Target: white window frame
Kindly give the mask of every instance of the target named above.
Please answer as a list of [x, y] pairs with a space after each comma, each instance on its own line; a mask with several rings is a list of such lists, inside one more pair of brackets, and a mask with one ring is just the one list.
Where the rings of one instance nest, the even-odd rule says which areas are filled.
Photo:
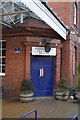
[[[1, 46], [0, 48], [1, 52], [0, 58], [1, 60], [1, 65], [0, 63], [1, 71], [0, 69], [1, 73], [0, 71], [0, 76], [5, 76], [5, 73], [2, 73], [2, 66], [3, 66], [2, 62], [2, 58], [6, 58], [6, 56], [2, 56], [2, 50], [6, 50], [6, 48], [2, 48], [2, 42], [6, 42], [6, 40], [0, 40]], [[5, 64], [4, 65], [5, 67]]]
[[75, 2], [74, 5], [74, 16], [73, 21], [74, 25], [77, 25], [77, 7]]

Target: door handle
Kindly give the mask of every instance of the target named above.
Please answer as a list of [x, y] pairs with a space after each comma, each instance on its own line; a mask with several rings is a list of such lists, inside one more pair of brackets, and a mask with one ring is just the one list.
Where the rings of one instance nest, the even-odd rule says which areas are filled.
[[43, 77], [44, 75], [44, 69], [42, 67], [40, 70], [40, 77]]
[[42, 67], [42, 78], [44, 75], [44, 69]]
[[43, 69], [40, 69], [40, 75], [38, 76], [42, 77], [42, 71], [41, 70]]

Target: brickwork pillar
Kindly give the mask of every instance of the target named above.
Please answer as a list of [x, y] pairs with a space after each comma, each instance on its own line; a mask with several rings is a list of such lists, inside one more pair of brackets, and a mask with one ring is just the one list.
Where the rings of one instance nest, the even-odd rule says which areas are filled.
[[25, 79], [30, 79], [30, 46], [26, 46], [26, 50], [25, 61]]
[[57, 47], [56, 50], [57, 55], [56, 56], [56, 86], [57, 88], [57, 84], [60, 80], [60, 47]]

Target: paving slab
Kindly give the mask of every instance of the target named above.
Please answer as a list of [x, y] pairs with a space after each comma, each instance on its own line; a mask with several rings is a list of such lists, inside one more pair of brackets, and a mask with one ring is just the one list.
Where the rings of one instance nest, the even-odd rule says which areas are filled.
[[[2, 103], [2, 117], [5, 118], [20, 118], [20, 116], [21, 116], [25, 113], [34, 109], [36, 109], [38, 112], [38, 118], [72, 118], [72, 116], [77, 115], [79, 115], [79, 104], [76, 103], [71, 101], [71, 100], [66, 101], [62, 101], [56, 100], [53, 98], [44, 98], [40, 99], [41, 98], [37, 99], [33, 102], [27, 103], [22, 103], [19, 101], [15, 101], [3, 100]], [[32, 118], [35, 116], [33, 114], [30, 116], [28, 117]]]

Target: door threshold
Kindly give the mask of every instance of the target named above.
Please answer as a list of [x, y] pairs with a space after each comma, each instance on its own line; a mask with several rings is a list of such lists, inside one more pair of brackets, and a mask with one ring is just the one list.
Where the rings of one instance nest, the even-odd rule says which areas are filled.
[[46, 96], [44, 97], [34, 97], [34, 99], [54, 99], [54, 96]]

